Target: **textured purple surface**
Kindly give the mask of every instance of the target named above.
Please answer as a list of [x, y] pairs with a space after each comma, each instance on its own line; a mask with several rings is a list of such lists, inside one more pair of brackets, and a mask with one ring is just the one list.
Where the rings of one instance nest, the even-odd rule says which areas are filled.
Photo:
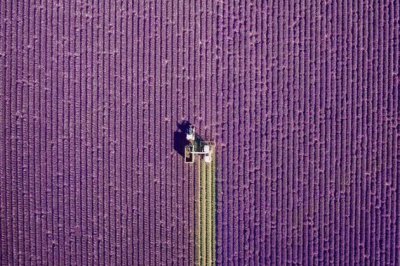
[[195, 124], [200, 134], [217, 142], [218, 172], [217, 260], [221, 264], [363, 264], [400, 264], [400, 182], [399, 178], [400, 152], [400, 86], [399, 82], [400, 42], [400, 2], [396, 1], [103, 1], [2, 0], [0, 4], [0, 258], [1, 264], [113, 264], [117, 265], [192, 264], [195, 258], [194, 235], [195, 223], [194, 209], [196, 168], [183, 164], [183, 159], [173, 148], [176, 123], [185, 119]]

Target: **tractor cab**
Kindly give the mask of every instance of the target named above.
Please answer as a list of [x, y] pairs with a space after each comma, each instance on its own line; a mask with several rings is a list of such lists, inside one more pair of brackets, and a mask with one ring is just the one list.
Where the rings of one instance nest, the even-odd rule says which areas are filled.
[[190, 125], [187, 130], [186, 137], [187, 140], [192, 143], [196, 140], [196, 136], [195, 129], [193, 125]]

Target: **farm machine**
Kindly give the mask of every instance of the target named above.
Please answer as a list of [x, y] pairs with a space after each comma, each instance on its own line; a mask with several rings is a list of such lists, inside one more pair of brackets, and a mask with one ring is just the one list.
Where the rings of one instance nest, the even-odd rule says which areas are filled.
[[199, 156], [207, 163], [211, 163], [212, 161], [214, 143], [208, 141], [204, 141], [197, 135], [196, 134], [195, 129], [193, 125], [190, 125], [187, 130], [186, 135], [186, 140], [190, 143], [185, 146], [185, 162], [188, 163], [194, 163], [195, 156]]

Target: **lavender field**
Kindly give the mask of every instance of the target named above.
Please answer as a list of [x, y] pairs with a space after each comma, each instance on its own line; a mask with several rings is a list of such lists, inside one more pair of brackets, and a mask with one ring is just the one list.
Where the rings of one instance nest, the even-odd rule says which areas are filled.
[[162, 0], [95, 0], [0, 0], [0, 265], [194, 265], [196, 260], [196, 204], [198, 168], [186, 164], [177, 150], [178, 124], [185, 120], [193, 124], [201, 136], [216, 143], [217, 188], [216, 259], [218, 265], [400, 265], [400, 0], [291, 1], [271, 0]]

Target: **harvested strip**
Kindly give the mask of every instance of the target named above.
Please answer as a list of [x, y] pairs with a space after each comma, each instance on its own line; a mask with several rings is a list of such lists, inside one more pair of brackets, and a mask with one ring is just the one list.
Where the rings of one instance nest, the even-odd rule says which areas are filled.
[[215, 168], [215, 158], [211, 163], [207, 163], [202, 160], [199, 163], [199, 177], [198, 214], [197, 243], [198, 253], [197, 251], [198, 261], [198, 265], [215, 265], [216, 261], [215, 228], [215, 203], [216, 205], [215, 196], [215, 179], [216, 175]]

